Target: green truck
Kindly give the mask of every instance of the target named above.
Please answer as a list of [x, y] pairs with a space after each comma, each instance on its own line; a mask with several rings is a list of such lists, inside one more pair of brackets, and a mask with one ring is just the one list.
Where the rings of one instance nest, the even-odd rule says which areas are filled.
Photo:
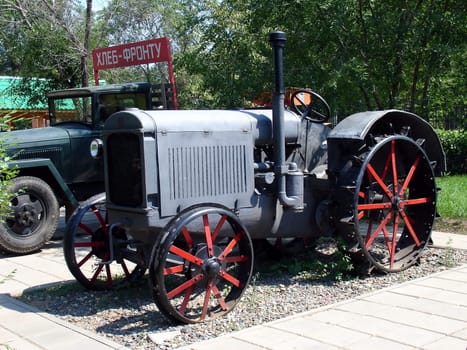
[[0, 249], [10, 253], [23, 254], [37, 251], [54, 236], [60, 215], [60, 208], [65, 207], [65, 216], [69, 217], [80, 201], [104, 190], [104, 173], [102, 160], [91, 157], [89, 150], [92, 141], [101, 137], [104, 122], [112, 113], [128, 108], [152, 109], [161, 108], [171, 108], [166, 85], [153, 85], [145, 82], [108, 85], [55, 91], [48, 94], [49, 127], [5, 132], [4, 142], [7, 152], [15, 160], [9, 165], [18, 169], [18, 175], [13, 180], [11, 191], [15, 194], [11, 199], [11, 211], [0, 223]]

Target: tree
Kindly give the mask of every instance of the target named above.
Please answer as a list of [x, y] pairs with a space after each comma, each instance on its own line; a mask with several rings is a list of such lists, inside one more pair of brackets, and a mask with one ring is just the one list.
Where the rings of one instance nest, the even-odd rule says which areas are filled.
[[[87, 0], [85, 9], [81, 6], [81, 1], [53, 0], [0, 0], [0, 22], [4, 30], [0, 35], [0, 44], [2, 48], [4, 60], [9, 61], [9, 67], [5, 68], [9, 73], [19, 75], [26, 79], [18, 91], [29, 95], [32, 99], [43, 98], [45, 89], [81, 86], [87, 86], [89, 78], [88, 69], [89, 50], [91, 42], [92, 0]], [[46, 80], [39, 81], [31, 78], [43, 78]]]
[[[170, 41], [174, 62], [179, 106], [180, 104], [184, 108], [192, 108], [201, 107], [200, 100], [204, 100], [204, 96], [200, 99], [198, 95], [201, 78], [192, 71], [187, 70], [186, 60], [193, 52], [198, 42], [199, 34], [196, 24], [200, 9], [200, 1], [184, 0], [167, 0], [163, 2], [155, 0], [144, 1], [132, 0], [128, 1], [118, 0], [112, 0], [101, 12], [99, 18], [99, 46], [102, 47], [162, 37], [168, 37]], [[167, 66], [162, 64], [155, 65], [139, 66], [103, 71], [101, 75], [107, 82], [115, 82], [137, 80], [144, 80], [154, 82], [169, 82]]]
[[251, 25], [252, 13], [250, 6], [255, 2], [221, 1], [210, 0], [197, 2], [197, 15], [192, 17], [189, 25], [199, 34], [191, 47], [177, 58], [177, 69], [181, 67], [194, 76], [201, 77], [197, 84], [198, 96], [198, 105], [202, 107], [229, 107], [248, 106], [255, 97], [262, 92], [272, 79], [269, 60], [264, 54], [266, 48], [269, 57], [267, 35], [262, 27], [258, 32], [255, 27]]
[[[272, 57], [267, 35], [274, 30], [284, 30], [288, 36], [285, 52], [285, 84], [290, 87], [310, 87], [325, 97], [339, 117], [363, 110], [397, 108], [409, 110], [427, 119], [441, 119], [457, 111], [459, 121], [465, 116], [465, 67], [466, 7], [462, 0], [283, 0], [272, 3], [265, 0], [169, 0], [163, 1], [111, 0], [94, 21], [92, 34], [93, 40], [89, 39], [90, 17], [91, 0], [87, 1], [86, 16], [76, 0], [71, 2], [63, 0], [0, 0], [1, 18], [5, 29], [0, 35], [0, 67], [10, 71], [21, 71], [24, 76], [37, 76], [38, 65], [47, 78], [63, 83], [68, 80], [70, 86], [77, 86], [86, 71], [84, 59], [91, 47], [102, 47], [166, 36], [171, 40], [179, 102], [184, 108], [194, 108], [248, 106], [257, 95], [272, 90]], [[108, 82], [141, 79], [167, 81], [167, 70], [161, 65], [106, 71], [102, 75]]]
[[[128, 0], [112, 0], [101, 12], [99, 19], [99, 30], [100, 34], [99, 43], [101, 47], [141, 41], [166, 36], [173, 36], [174, 31], [174, 26], [177, 20], [177, 14], [179, 3], [178, 1], [170, 0], [162, 2], [154, 0], [150, 1]], [[137, 79], [143, 77], [144, 80], [150, 81], [159, 80], [168, 81], [168, 74], [167, 67], [160, 65], [139, 66], [102, 72], [102, 76], [109, 82]]]
[[[455, 105], [465, 105], [465, 101], [446, 100], [450, 94], [442, 90], [448, 87], [457, 92], [457, 96], [465, 96], [465, 48], [465, 6], [461, 0], [394, 0], [386, 1], [360, 0], [282, 0], [271, 5], [270, 1], [258, 0], [246, 0], [241, 2], [233, 0], [211, 1], [199, 1], [205, 6], [197, 24], [202, 29], [199, 43], [190, 56], [191, 62], [185, 61], [189, 70], [203, 76], [204, 88], [212, 94], [214, 104], [229, 105], [243, 104], [252, 95], [268, 88], [267, 80], [271, 80], [271, 56], [266, 33], [276, 29], [284, 30], [288, 36], [285, 51], [285, 81], [287, 86], [311, 87], [327, 98], [336, 112], [342, 117], [361, 110], [399, 108], [414, 112], [427, 119], [438, 113], [435, 101], [444, 101], [444, 108], [451, 111]], [[451, 83], [442, 87], [441, 81]]]

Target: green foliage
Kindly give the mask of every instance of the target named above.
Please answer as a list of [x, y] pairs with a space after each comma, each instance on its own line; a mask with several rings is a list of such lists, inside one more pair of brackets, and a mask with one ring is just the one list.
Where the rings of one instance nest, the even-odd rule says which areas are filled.
[[19, 119], [15, 119], [12, 123], [13, 123], [13, 130], [17, 130], [28, 129], [32, 128], [32, 119], [30, 118], [17, 118]]
[[437, 187], [442, 188], [438, 195], [437, 207], [440, 215], [443, 218], [447, 218], [451, 219], [460, 218], [467, 219], [467, 201], [464, 199], [467, 198], [467, 175], [459, 175], [455, 176], [450, 176], [437, 178], [436, 181]]
[[460, 52], [453, 52], [451, 56], [450, 68], [446, 70], [444, 75], [438, 79], [433, 81], [431, 90], [429, 123], [436, 128], [447, 129], [467, 129], [466, 117], [467, 101], [467, 85], [463, 82], [467, 81], [467, 51], [465, 48]]
[[0, 279], [0, 284], [6, 283], [4, 282], [13, 278], [17, 271], [16, 267], [15, 269], [14, 269], [10, 272], [9, 272], [7, 276], [2, 279]]
[[[75, 0], [71, 1], [61, 0], [48, 0], [40, 1], [27, 0], [19, 2], [12, 2], [0, 1], [2, 10], [0, 14], [0, 24], [2, 28], [0, 35], [0, 56], [4, 63], [1, 73], [23, 77], [17, 91], [30, 99], [29, 103], [33, 104], [39, 100], [44, 101], [45, 93], [53, 89], [80, 86], [87, 76], [86, 58], [89, 54], [85, 34], [85, 22], [87, 18], [82, 9], [83, 4]], [[43, 78], [41, 81], [35, 78]]]
[[[17, 169], [11, 168], [9, 164], [12, 159], [7, 153], [6, 147], [3, 138], [3, 134], [0, 134], [0, 221], [4, 219], [2, 218], [9, 213], [11, 209], [10, 204], [10, 199], [12, 195], [11, 191], [9, 189], [12, 180], [18, 173]], [[11, 120], [9, 115], [0, 118], [0, 130], [8, 130], [8, 124]]]
[[[183, 6], [184, 1], [178, 0], [167, 0], [163, 2], [155, 0], [142, 1], [138, 0], [111, 0], [105, 9], [98, 14], [96, 26], [98, 30], [95, 34], [100, 40], [99, 47], [109, 46], [167, 36], [170, 37], [172, 52], [184, 51], [193, 34], [193, 30], [184, 26], [184, 21], [189, 22], [189, 2], [187, 2], [188, 9]], [[100, 77], [110, 83], [129, 81], [147, 81], [158, 83], [169, 81], [167, 64], [155, 64], [100, 71]], [[183, 70], [177, 68], [177, 85], [183, 86], [183, 81], [185, 77]], [[180, 35], [183, 27], [184, 35]]]
[[344, 280], [349, 278], [355, 269], [351, 258], [348, 254], [348, 248], [344, 242], [341, 239], [333, 240], [323, 237], [317, 240], [317, 244], [316, 251], [320, 251], [320, 247], [324, 247], [324, 251], [331, 252], [330, 254], [324, 254], [322, 253], [313, 261], [314, 267], [304, 273], [305, 277], [311, 273], [318, 277], [330, 279], [336, 281]]
[[[272, 90], [272, 53], [266, 36], [273, 30], [282, 30], [288, 34], [284, 59], [285, 84], [289, 87], [310, 87], [327, 99], [337, 117], [341, 118], [358, 111], [393, 108], [409, 110], [440, 126], [448, 117], [458, 123], [464, 119], [466, 102], [466, 8], [463, 0], [443, 2], [398, 0], [384, 1], [360, 0], [289, 0], [271, 3], [265, 0], [168, 0], [164, 1], [112, 0], [94, 16], [90, 46], [83, 43], [85, 20], [82, 1], [49, 0], [39, 1], [28, 0], [19, 2], [1, 2], [0, 68], [3, 73], [45, 78], [57, 85], [48, 88], [77, 86], [86, 72], [84, 62], [90, 62], [90, 52], [94, 48], [147, 39], [151, 37], [168, 36], [171, 40], [179, 103], [184, 108], [248, 107], [256, 96]], [[167, 68], [163, 65], [149, 65], [136, 68], [102, 71], [102, 77], [111, 83], [133, 80], [167, 81]]]
[[436, 131], [439, 136], [445, 152], [446, 154], [448, 172], [451, 174], [467, 174], [467, 134], [464, 129], [458, 130], [446, 130], [438, 129]]
[[339, 281], [351, 278], [352, 275], [355, 270], [353, 263], [350, 257], [347, 253], [347, 249], [344, 243], [340, 240], [329, 239], [324, 237], [316, 241], [316, 247], [314, 251], [310, 251], [306, 253], [291, 257], [288, 256], [274, 263], [267, 266], [264, 272], [276, 274], [277, 273], [285, 272], [300, 280], [328, 280]]
[[[176, 71], [181, 67], [202, 77], [202, 86], [212, 98], [207, 104], [218, 106], [246, 105], [255, 95], [271, 90], [272, 72], [271, 50], [267, 41], [267, 34], [273, 30], [280, 29], [287, 33], [284, 70], [286, 86], [312, 87], [326, 98], [339, 118], [361, 110], [396, 108], [410, 110], [429, 120], [431, 115], [440, 114], [440, 110], [450, 111], [462, 102], [449, 97], [464, 95], [465, 66], [462, 54], [465, 50], [465, 28], [464, 24], [465, 8], [459, 0], [448, 4], [437, 2], [416, 2], [401, 0], [384, 2], [340, 0], [286, 1], [272, 4], [268, 1], [249, 0], [240, 2], [233, 0], [218, 1], [198, 1], [202, 15], [196, 16], [192, 25], [200, 34], [198, 43], [187, 51], [180, 54]], [[450, 80], [449, 88], [455, 94], [448, 94], [439, 82]]]
[[441, 189], [438, 193], [437, 204], [437, 210], [440, 216], [435, 221], [434, 230], [462, 234], [467, 234], [467, 202], [464, 200], [467, 196], [467, 175], [459, 175], [440, 177], [436, 179], [436, 186]]

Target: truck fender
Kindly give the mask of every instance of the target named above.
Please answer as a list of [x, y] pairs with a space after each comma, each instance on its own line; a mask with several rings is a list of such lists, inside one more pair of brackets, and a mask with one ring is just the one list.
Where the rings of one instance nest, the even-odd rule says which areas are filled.
[[358, 149], [365, 146], [373, 136], [387, 136], [397, 134], [405, 135], [420, 143], [424, 149], [430, 161], [433, 165], [433, 171], [436, 176], [441, 176], [445, 174], [447, 170], [446, 165], [446, 158], [439, 137], [430, 124], [420, 117], [412, 113], [399, 110], [384, 110], [380, 111], [370, 111], [358, 113], [349, 116], [336, 125], [329, 135], [328, 140], [329, 170], [337, 174], [352, 155], [357, 154]]
[[[54, 191], [56, 191], [65, 202], [70, 204], [73, 207], [77, 207], [79, 204], [77, 200], [65, 181], [51, 160], [47, 158], [36, 158], [32, 159], [14, 160], [8, 163], [10, 168], [18, 169], [20, 173], [24, 173], [33, 176], [40, 177], [50, 185]], [[35, 171], [35, 169], [41, 169], [42, 176]], [[47, 178], [43, 178], [43, 174], [47, 174]]]

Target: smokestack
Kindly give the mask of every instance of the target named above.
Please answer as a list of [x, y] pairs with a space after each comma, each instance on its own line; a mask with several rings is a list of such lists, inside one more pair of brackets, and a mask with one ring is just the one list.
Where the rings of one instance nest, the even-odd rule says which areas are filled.
[[[303, 174], [296, 169], [296, 165], [294, 163], [289, 172], [289, 167], [286, 163], [285, 154], [284, 115], [284, 106], [285, 92], [283, 74], [283, 51], [287, 37], [285, 33], [280, 31], [276, 31], [269, 34], [269, 41], [273, 49], [274, 65], [274, 76], [275, 86], [272, 103], [273, 125], [274, 161], [274, 166], [277, 183], [277, 195], [280, 202], [284, 207], [300, 210], [303, 209]], [[286, 181], [289, 174], [291, 182], [288, 187], [296, 189], [298, 194], [289, 197], [286, 192], [287, 185]]]

